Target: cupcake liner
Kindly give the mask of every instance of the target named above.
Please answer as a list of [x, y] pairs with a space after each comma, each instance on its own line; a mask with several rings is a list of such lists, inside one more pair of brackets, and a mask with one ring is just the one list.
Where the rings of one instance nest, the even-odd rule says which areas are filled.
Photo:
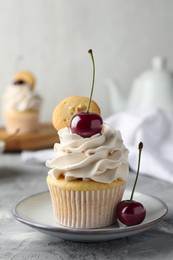
[[12, 134], [17, 131], [19, 128], [20, 134], [27, 133], [31, 132], [36, 131], [39, 129], [39, 114], [38, 112], [34, 112], [26, 113], [25, 112], [17, 113], [13, 112], [15, 113], [6, 113], [5, 118], [6, 125], [6, 129], [9, 134]]
[[49, 188], [52, 202], [55, 221], [61, 225], [76, 228], [99, 228], [111, 225], [111, 224], [115, 223], [116, 219], [116, 208], [118, 203], [122, 198], [125, 187], [125, 184], [121, 185], [117, 187], [103, 190], [85, 191], [79, 191], [65, 190], [53, 185], [47, 183]]

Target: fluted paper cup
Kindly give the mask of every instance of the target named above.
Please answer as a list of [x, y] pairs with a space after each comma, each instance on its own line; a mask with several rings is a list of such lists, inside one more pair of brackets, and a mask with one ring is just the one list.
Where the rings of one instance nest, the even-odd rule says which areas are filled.
[[108, 226], [116, 222], [116, 211], [117, 205], [122, 198], [124, 192], [125, 186], [125, 182], [120, 180], [120, 184], [114, 187], [105, 189], [95, 190], [75, 190], [63, 189], [52, 183], [49, 176], [47, 180], [52, 202], [54, 217], [56, 222], [64, 226], [76, 228], [99, 228], [103, 227]]
[[33, 132], [38, 130], [40, 126], [39, 121], [39, 112], [37, 111], [20, 112], [14, 111], [10, 111], [12, 112], [6, 112], [5, 115], [5, 119], [6, 129], [9, 134], [12, 134], [19, 130], [19, 133], [22, 134]]

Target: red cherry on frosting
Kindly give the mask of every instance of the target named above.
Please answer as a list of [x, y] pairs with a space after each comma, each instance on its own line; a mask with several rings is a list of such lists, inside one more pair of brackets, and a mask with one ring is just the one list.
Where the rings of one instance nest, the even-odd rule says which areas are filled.
[[100, 133], [101, 133], [103, 121], [100, 115], [96, 113], [88, 112], [81, 112], [74, 115], [71, 121], [70, 126], [72, 132], [77, 134], [83, 137], [90, 137], [95, 134]]
[[22, 80], [16, 80], [15, 82], [14, 80], [14, 85], [24, 85], [26, 83]]

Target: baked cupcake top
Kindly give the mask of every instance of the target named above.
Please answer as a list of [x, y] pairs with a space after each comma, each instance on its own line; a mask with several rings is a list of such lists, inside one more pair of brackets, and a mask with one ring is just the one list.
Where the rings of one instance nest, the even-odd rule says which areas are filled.
[[76, 179], [81, 179], [85, 181], [90, 180], [102, 183], [111, 183], [119, 179], [126, 180], [127, 178], [129, 169], [127, 159], [128, 155], [128, 151], [124, 145], [120, 132], [115, 130], [107, 125], [103, 124], [101, 133], [96, 134], [88, 138], [85, 138], [75, 133], [72, 133], [71, 129], [68, 127], [63, 128], [58, 131], [60, 142], [54, 145], [54, 149], [55, 155], [53, 159], [46, 162], [46, 166], [52, 169], [47, 173], [57, 179], [63, 176], [65, 180], [70, 181]]
[[14, 77], [14, 79], [13, 83], [8, 86], [3, 96], [3, 107], [4, 111], [9, 111], [13, 110], [17, 111], [22, 112], [30, 110], [39, 110], [41, 105], [41, 98], [36, 92], [34, 88], [35, 82], [35, 78], [32, 73], [22, 71], [22, 72], [17, 73]]
[[53, 159], [46, 162], [47, 167], [51, 168], [48, 174], [52, 176], [56, 179], [63, 177], [65, 180], [70, 181], [76, 179], [81, 179], [84, 181], [90, 180], [101, 183], [111, 183], [119, 179], [126, 180], [128, 175], [128, 162], [127, 164], [128, 151], [123, 143], [120, 132], [113, 129], [103, 123], [103, 119], [100, 115], [100, 109], [96, 103], [92, 99], [95, 76], [95, 64], [92, 51], [90, 48], [89, 53], [91, 57], [93, 66], [93, 71], [92, 84], [90, 98], [75, 96], [69, 97], [58, 104], [53, 113], [53, 125], [58, 131], [60, 142], [54, 145], [55, 155]]

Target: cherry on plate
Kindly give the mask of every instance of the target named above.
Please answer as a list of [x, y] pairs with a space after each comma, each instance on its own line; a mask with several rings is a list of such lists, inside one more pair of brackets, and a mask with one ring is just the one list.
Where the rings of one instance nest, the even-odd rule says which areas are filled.
[[117, 211], [117, 216], [120, 221], [121, 222], [125, 225], [129, 226], [136, 225], [142, 223], [145, 218], [146, 214], [146, 210], [143, 205], [139, 202], [132, 200], [123, 200], [118, 204]]

